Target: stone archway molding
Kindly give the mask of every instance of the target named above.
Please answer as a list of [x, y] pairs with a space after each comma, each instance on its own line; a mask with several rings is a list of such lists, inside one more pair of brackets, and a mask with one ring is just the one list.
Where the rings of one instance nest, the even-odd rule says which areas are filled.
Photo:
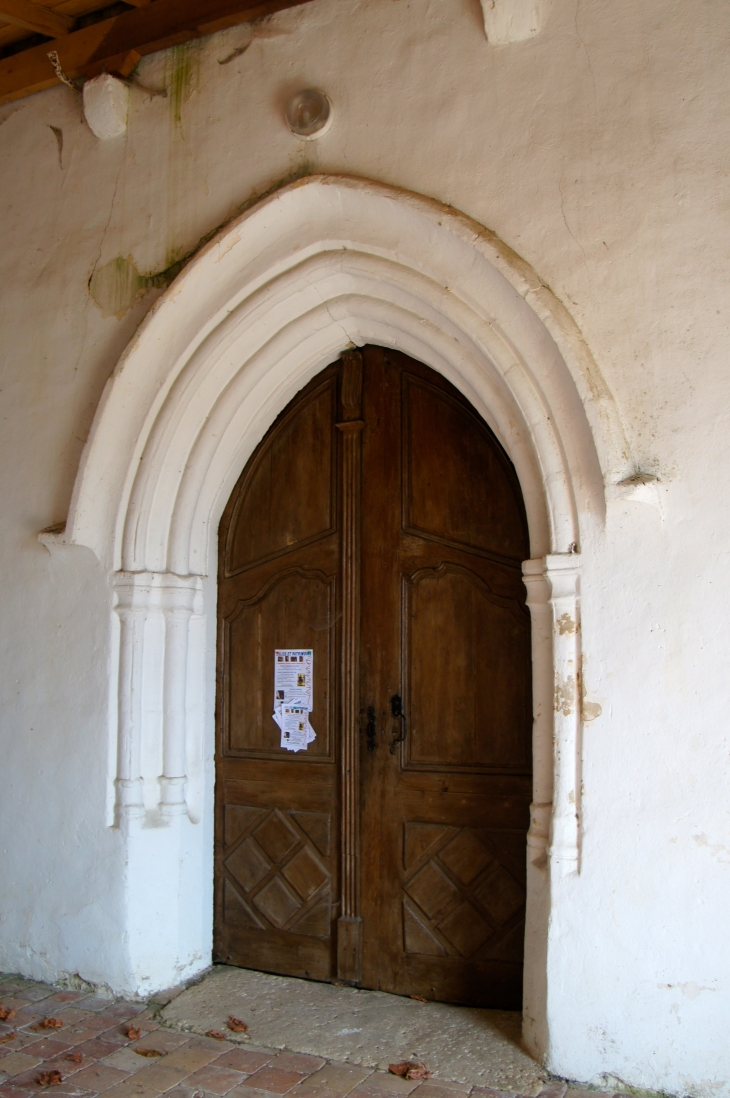
[[[168, 985], [205, 966], [211, 952], [205, 918], [192, 929], [181, 914], [187, 870], [155, 876], [151, 868], [163, 849], [186, 850], [190, 866], [210, 866], [211, 771], [198, 745], [212, 742], [215, 691], [210, 658], [204, 658], [214, 634], [217, 522], [243, 466], [276, 416], [303, 385], [348, 346], [375, 343], [398, 348], [442, 373], [464, 393], [496, 433], [515, 465], [523, 490], [530, 528], [531, 556], [524, 569], [533, 624], [535, 787], [529, 842], [528, 919], [525, 996], [526, 1038], [538, 1055], [547, 1049], [546, 983], [550, 889], [579, 870], [580, 824], [580, 540], [605, 516], [604, 482], [617, 482], [630, 468], [624, 437], [611, 396], [572, 318], [530, 267], [488, 230], [435, 201], [362, 179], [318, 176], [302, 180], [270, 196], [228, 226], [191, 261], [147, 316], [106, 386], [78, 474], [64, 541], [90, 547], [108, 570], [115, 597], [113, 622], [116, 707], [111, 734], [116, 750], [113, 821], [129, 842], [128, 923], [137, 924], [146, 905], [174, 913], [177, 937], [130, 953], [130, 990], [141, 992]], [[206, 788], [199, 808], [190, 807], [189, 779]], [[146, 892], [132, 880], [135, 865], [146, 882]], [[161, 775], [144, 760], [162, 758]]]

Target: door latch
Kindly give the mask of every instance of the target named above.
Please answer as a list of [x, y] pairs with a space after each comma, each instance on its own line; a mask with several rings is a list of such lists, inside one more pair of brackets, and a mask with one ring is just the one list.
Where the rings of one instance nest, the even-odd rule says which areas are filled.
[[402, 726], [400, 734], [393, 737], [390, 747], [390, 754], [394, 755], [398, 744], [405, 741], [407, 732], [407, 723], [405, 714], [402, 707], [402, 699], [400, 695], [396, 694], [390, 698], [391, 713], [394, 718], [400, 718], [402, 721]]

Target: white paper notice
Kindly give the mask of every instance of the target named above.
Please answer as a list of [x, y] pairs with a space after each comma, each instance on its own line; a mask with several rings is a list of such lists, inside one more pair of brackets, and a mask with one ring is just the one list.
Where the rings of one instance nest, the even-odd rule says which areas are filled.
[[280, 747], [294, 752], [304, 750], [316, 737], [309, 720], [313, 702], [313, 649], [299, 650], [275, 650], [274, 707], [273, 717], [281, 731]]

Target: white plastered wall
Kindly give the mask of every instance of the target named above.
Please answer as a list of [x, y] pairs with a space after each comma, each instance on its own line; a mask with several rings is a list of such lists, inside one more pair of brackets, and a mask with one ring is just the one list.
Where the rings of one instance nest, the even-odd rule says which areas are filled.
[[[378, 180], [446, 202], [493, 229], [537, 270], [574, 317], [618, 409], [619, 429], [591, 421], [609, 496], [604, 524], [584, 519], [580, 535], [584, 681], [591, 720], [584, 726], [581, 870], [553, 894], [547, 981], [548, 1064], [568, 1077], [596, 1080], [604, 1072], [634, 1084], [699, 1095], [728, 1093], [730, 1062], [723, 1036], [730, 1010], [726, 949], [728, 814], [725, 656], [728, 460], [726, 136], [721, 107], [727, 94], [728, 17], [724, 4], [556, 2], [541, 32], [526, 42], [488, 47], [476, 4], [319, 1], [264, 23], [250, 47], [246, 28], [143, 62], [139, 80], [149, 88], [171, 87], [167, 99], [133, 92], [128, 137], [100, 144], [84, 126], [77, 98], [65, 87], [0, 109], [2, 252], [2, 553], [3, 599], [0, 964], [48, 979], [68, 971], [128, 991], [150, 989], [207, 964], [211, 913], [201, 881], [210, 870], [210, 737], [201, 744], [189, 826], [150, 828], [138, 863], [109, 822], [111, 676], [115, 661], [108, 569], [87, 548], [38, 545], [37, 531], [66, 517], [85, 439], [106, 380], [158, 291], [149, 291], [128, 308], [118, 287], [99, 297], [119, 303], [119, 316], [105, 315], [88, 293], [89, 278], [120, 257], [145, 274], [161, 271], [251, 198], [303, 168]], [[323, 87], [335, 102], [336, 122], [321, 144], [297, 143], [283, 127], [280, 110], [289, 92], [308, 82]], [[128, 902], [146, 880], [157, 886], [166, 873], [165, 895], [179, 892], [186, 918]], [[614, 487], [632, 471], [659, 476], [658, 486]], [[192, 627], [188, 660], [213, 649]], [[163, 762], [153, 751], [142, 766], [154, 784]], [[149, 697], [151, 721], [164, 699]], [[157, 951], [161, 927], [168, 950]]]

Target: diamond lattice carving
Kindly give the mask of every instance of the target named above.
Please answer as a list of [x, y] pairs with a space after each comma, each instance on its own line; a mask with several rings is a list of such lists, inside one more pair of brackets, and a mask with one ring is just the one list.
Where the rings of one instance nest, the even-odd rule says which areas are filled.
[[514, 952], [516, 942], [519, 946], [525, 895], [525, 889], [510, 853], [510, 842], [505, 843], [505, 833], [407, 822], [404, 826], [403, 864], [405, 869], [403, 911], [403, 930], [404, 948], [407, 953], [434, 956], [460, 956], [464, 958], [497, 959]]
[[276, 929], [323, 939], [330, 936], [331, 910], [330, 870], [321, 854], [329, 851], [330, 819], [327, 814], [295, 812], [285, 813], [276, 808], [266, 809], [236, 806], [226, 838], [231, 837], [223, 854], [224, 880], [224, 918], [251, 929]]

